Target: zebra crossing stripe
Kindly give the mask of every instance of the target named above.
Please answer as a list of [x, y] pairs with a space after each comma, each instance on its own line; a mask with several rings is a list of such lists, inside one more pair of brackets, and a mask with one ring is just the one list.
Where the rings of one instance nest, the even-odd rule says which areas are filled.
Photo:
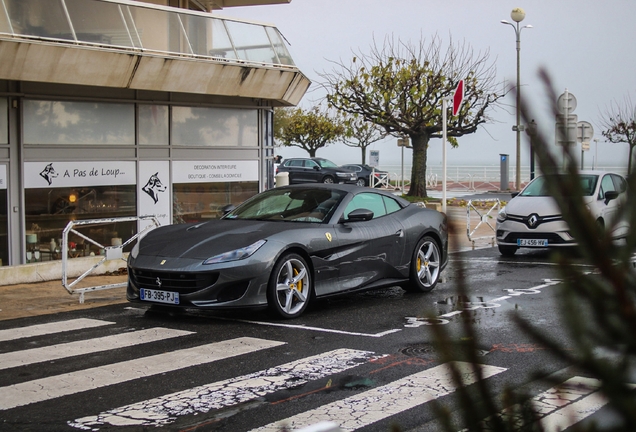
[[0, 342], [57, 333], [82, 329], [97, 327], [107, 325], [116, 324], [113, 322], [83, 318], [77, 319], [30, 326], [12, 329], [0, 330]]
[[[297, 430], [326, 420], [338, 424], [343, 431], [353, 431], [430, 401], [452, 393], [457, 389], [452, 376], [450, 364], [446, 363], [406, 377], [383, 386], [346, 398], [262, 427], [253, 430], [257, 432], [278, 432], [282, 430]], [[474, 369], [480, 369], [483, 378], [487, 378], [503, 372], [505, 368], [486, 365], [479, 365], [463, 362], [452, 362], [462, 376], [462, 381], [466, 386], [476, 382], [478, 377]]]
[[372, 352], [347, 349], [339, 349], [295, 361], [250, 374], [201, 386], [118, 408], [107, 411], [95, 416], [84, 417], [67, 423], [71, 426], [86, 430], [95, 430], [103, 425], [150, 427], [161, 427], [174, 422], [178, 416], [189, 414], [204, 413], [256, 399], [283, 389], [293, 388], [311, 381], [342, 372], [366, 362], [375, 357]]
[[272, 348], [286, 343], [247, 337], [234, 339], [137, 359], [112, 364], [8, 386], [0, 388], [0, 410], [5, 410], [51, 399], [164, 373], [228, 358], [260, 350]]
[[0, 354], [0, 370], [5, 369], [49, 361], [57, 360], [74, 356], [106, 351], [121, 348], [192, 334], [193, 332], [158, 327], [154, 328], [120, 334], [97, 338], [19, 351]]

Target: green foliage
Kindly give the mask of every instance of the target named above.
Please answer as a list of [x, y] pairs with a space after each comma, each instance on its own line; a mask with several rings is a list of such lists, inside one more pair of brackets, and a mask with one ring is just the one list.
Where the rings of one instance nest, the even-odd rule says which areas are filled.
[[357, 147], [361, 149], [361, 163], [366, 165], [366, 150], [372, 144], [385, 138], [386, 134], [382, 128], [375, 124], [364, 120], [359, 116], [354, 115], [352, 116], [345, 115], [342, 119], [342, 123], [345, 131], [343, 138], [345, 145], [352, 147]]
[[[575, 156], [566, 148], [565, 179], [549, 178], [548, 187], [550, 195], [555, 197], [562, 214], [578, 244], [575, 253], [560, 252], [553, 254], [562, 282], [556, 286], [560, 291], [557, 300], [560, 314], [569, 337], [567, 346], [553, 337], [549, 329], [541, 328], [518, 315], [514, 316], [517, 326], [556, 358], [567, 363], [581, 374], [600, 381], [599, 392], [608, 402], [605, 408], [613, 413], [612, 421], [607, 424], [584, 423], [573, 427], [579, 431], [611, 430], [628, 432], [636, 430], [636, 395], [633, 386], [633, 368], [636, 357], [636, 273], [633, 262], [636, 245], [636, 225], [632, 224], [623, 243], [618, 245], [611, 237], [612, 225], [601, 229], [584, 206]], [[468, 430], [473, 431], [486, 430], [495, 432], [528, 431], [541, 431], [541, 406], [535, 406], [529, 396], [510, 387], [499, 396], [489, 387], [488, 380], [479, 380], [472, 388], [461, 387], [457, 394], [461, 408], [460, 424], [454, 424], [451, 414], [438, 405], [437, 410], [446, 431]], [[457, 346], [451, 342], [459, 337], [463, 341], [462, 354], [466, 360], [476, 364], [480, 363], [478, 336], [471, 320], [464, 320], [461, 334], [450, 335], [443, 326], [434, 327], [436, 345], [441, 353], [440, 361], [456, 360]], [[550, 152], [551, 137], [538, 135], [532, 144], [542, 172], [561, 172], [562, 165]], [[631, 196], [636, 189], [636, 175], [628, 175], [628, 198], [616, 217], [636, 222], [636, 203]], [[459, 283], [458, 296], [467, 296], [469, 291], [466, 278], [460, 264], [458, 279]], [[546, 372], [536, 368], [531, 379], [544, 379], [549, 385], [555, 385]], [[549, 99], [556, 101], [558, 97], [544, 73]], [[526, 121], [534, 117], [526, 106], [521, 107]], [[453, 377], [457, 385], [462, 385], [462, 378], [456, 369]]]
[[310, 157], [315, 157], [316, 151], [340, 139], [345, 133], [345, 129], [342, 123], [337, 118], [329, 116], [326, 112], [322, 112], [318, 106], [306, 111], [301, 108], [279, 108], [275, 110], [274, 117], [274, 137], [279, 144], [285, 146], [292, 146], [301, 148], [307, 151]]

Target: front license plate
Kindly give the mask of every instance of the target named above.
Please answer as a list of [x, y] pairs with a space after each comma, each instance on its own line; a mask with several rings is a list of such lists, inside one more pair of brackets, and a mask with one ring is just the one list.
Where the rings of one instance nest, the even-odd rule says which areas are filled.
[[519, 246], [540, 247], [544, 247], [548, 246], [548, 240], [546, 239], [518, 239], [517, 241], [517, 245]]
[[179, 304], [179, 292], [160, 291], [162, 290], [145, 289], [141, 288], [140, 291], [140, 299], [144, 301], [157, 302], [161, 303], [174, 304]]

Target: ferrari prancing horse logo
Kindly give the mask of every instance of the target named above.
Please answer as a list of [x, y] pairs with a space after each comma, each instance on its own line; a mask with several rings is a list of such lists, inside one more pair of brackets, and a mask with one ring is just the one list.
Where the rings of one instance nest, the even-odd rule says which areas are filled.
[[331, 233], [327, 232], [326, 234], [325, 232], [325, 235], [328, 241], [330, 242], [332, 241], [332, 237]]

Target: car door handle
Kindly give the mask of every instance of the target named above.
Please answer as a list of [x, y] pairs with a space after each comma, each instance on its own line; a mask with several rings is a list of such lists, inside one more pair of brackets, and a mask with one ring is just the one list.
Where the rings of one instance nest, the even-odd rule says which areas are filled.
[[399, 229], [395, 234], [395, 236], [399, 237], [403, 237], [404, 235], [403, 229]]

